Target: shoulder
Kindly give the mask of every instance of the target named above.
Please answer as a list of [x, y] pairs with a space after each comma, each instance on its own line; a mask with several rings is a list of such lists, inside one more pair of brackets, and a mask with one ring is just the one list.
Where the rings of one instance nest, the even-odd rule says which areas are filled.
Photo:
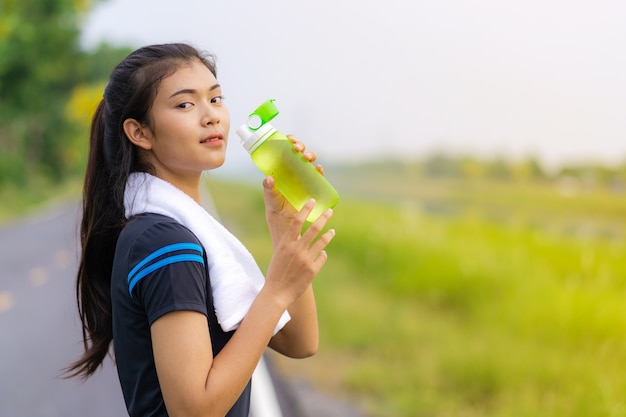
[[205, 251], [198, 239], [189, 229], [169, 217], [150, 213], [146, 213], [131, 218], [121, 233], [117, 243], [116, 252], [116, 257], [120, 260], [123, 271], [127, 271], [127, 279], [132, 288], [142, 278], [158, 270], [165, 271], [164, 267], [174, 265], [178, 267], [191, 263], [205, 266]]
[[173, 219], [162, 215], [150, 213], [145, 213], [132, 217], [127, 223], [119, 237], [118, 244], [125, 244], [135, 248], [139, 247], [143, 247], [148, 249], [176, 243], [185, 242], [200, 244], [199, 240], [190, 230]]
[[141, 301], [151, 323], [162, 315], [170, 311], [182, 309], [199, 311], [206, 315], [206, 297], [207, 277], [205, 251], [196, 236], [188, 229], [171, 218], [154, 214], [141, 214], [130, 219], [118, 239], [113, 273], [116, 287], [123, 293]]

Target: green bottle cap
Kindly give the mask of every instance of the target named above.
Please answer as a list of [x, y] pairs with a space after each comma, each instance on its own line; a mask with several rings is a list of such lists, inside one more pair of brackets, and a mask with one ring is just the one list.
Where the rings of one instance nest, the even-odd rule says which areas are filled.
[[274, 103], [276, 99], [270, 99], [265, 102], [258, 107], [254, 112], [249, 115], [247, 125], [252, 130], [257, 130], [266, 123], [273, 119], [275, 116], [279, 114], [279, 110], [277, 108]]

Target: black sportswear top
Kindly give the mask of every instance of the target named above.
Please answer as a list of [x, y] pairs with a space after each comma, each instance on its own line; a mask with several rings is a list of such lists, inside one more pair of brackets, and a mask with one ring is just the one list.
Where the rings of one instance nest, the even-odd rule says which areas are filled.
[[[218, 324], [214, 309], [205, 251], [197, 238], [190, 230], [168, 217], [150, 213], [146, 213], [131, 218], [118, 238], [112, 273], [111, 288], [113, 315], [113, 337], [116, 365], [127, 409], [131, 417], [168, 417], [158, 380], [153, 355], [150, 331], [151, 324], [163, 315], [176, 310], [190, 310], [197, 311], [207, 316], [214, 357], [218, 354], [234, 332], [224, 332]], [[250, 382], [226, 417], [248, 417], [250, 401]]]

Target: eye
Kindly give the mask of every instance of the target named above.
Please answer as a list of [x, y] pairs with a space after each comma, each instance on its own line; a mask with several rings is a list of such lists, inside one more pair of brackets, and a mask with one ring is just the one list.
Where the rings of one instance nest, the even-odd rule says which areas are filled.
[[193, 105], [193, 103], [189, 102], [185, 102], [178, 104], [177, 107], [178, 108], [184, 109], [188, 109], [192, 107]]
[[216, 97], [211, 98], [211, 103], [214, 104], [218, 104], [223, 102], [224, 98], [224, 96], [220, 95], [218, 96], [214, 96]]

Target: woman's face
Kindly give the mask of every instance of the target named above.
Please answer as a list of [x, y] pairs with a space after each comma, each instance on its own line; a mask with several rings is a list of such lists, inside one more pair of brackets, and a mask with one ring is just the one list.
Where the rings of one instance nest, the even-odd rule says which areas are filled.
[[150, 112], [151, 122], [151, 129], [147, 129], [151, 145], [150, 162], [155, 169], [157, 175], [163, 177], [196, 175], [202, 171], [217, 168], [224, 163], [230, 123], [229, 112], [222, 100], [222, 90], [215, 77], [205, 65], [195, 59], [191, 64], [182, 66], [170, 76], [162, 80]]

